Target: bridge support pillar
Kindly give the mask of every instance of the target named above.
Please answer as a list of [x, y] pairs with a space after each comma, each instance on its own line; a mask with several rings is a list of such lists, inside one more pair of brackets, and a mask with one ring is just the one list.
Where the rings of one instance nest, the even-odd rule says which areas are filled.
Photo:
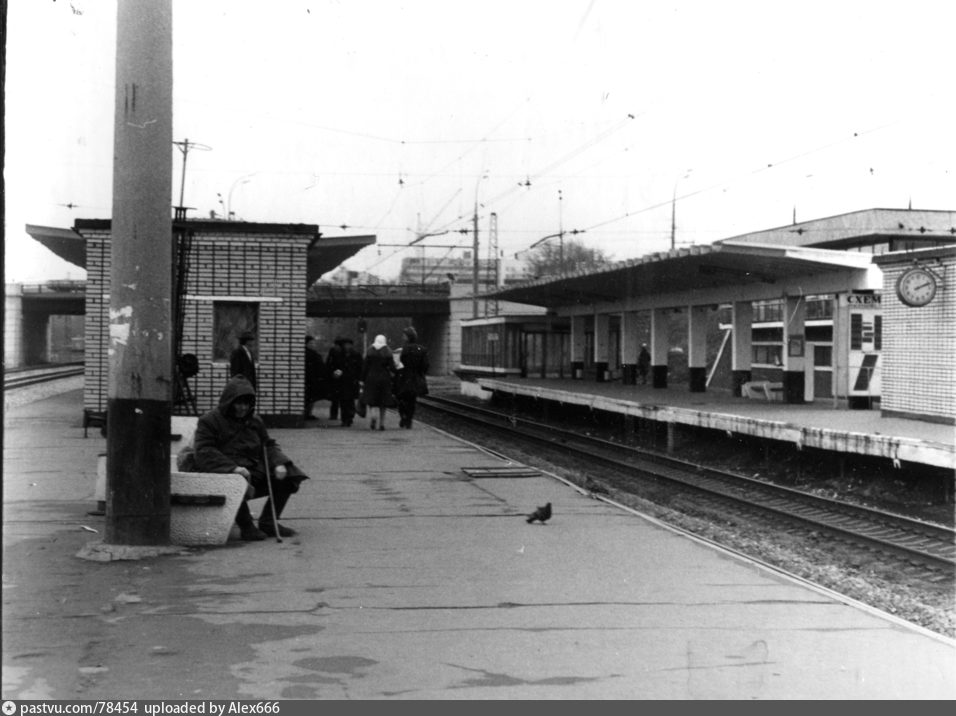
[[5, 289], [4, 335], [4, 354], [5, 368], [16, 368], [24, 365], [23, 331], [23, 311], [22, 288], [19, 284], [6, 284]]

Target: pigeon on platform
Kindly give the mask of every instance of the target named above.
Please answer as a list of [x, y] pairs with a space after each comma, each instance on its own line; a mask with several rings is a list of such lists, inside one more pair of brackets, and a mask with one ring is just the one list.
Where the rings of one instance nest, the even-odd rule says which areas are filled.
[[552, 507], [550, 501], [543, 506], [539, 507], [532, 513], [527, 516], [526, 523], [532, 523], [539, 520], [543, 525], [552, 515]]
[[586, 477], [585, 487], [591, 494], [609, 494], [609, 490], [601, 484], [589, 477]]

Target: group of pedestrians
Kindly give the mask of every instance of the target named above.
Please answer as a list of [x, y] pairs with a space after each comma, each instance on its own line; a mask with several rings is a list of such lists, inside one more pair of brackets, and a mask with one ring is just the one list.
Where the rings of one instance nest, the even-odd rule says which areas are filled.
[[428, 394], [426, 374], [430, 368], [427, 349], [419, 343], [416, 330], [411, 327], [404, 329], [405, 345], [396, 349], [390, 348], [384, 335], [377, 335], [363, 358], [355, 349], [352, 339], [345, 336], [337, 337], [324, 362], [315, 348], [315, 338], [306, 336], [305, 420], [315, 420], [313, 409], [316, 402], [323, 399], [330, 400], [329, 420], [340, 420], [343, 427], [352, 426], [356, 412], [363, 416], [368, 416], [370, 430], [385, 430], [387, 408], [397, 407], [399, 415], [399, 427], [408, 429], [412, 427], [418, 397]]
[[[244, 332], [230, 358], [230, 378], [222, 392], [217, 407], [199, 418], [192, 447], [179, 456], [179, 470], [238, 474], [248, 482], [248, 489], [235, 519], [242, 541], [260, 541], [270, 536], [289, 537], [296, 534], [293, 529], [279, 523], [279, 518], [290, 497], [309, 476], [299, 469], [270, 436], [261, 417], [256, 412], [256, 375], [252, 347], [256, 336]], [[363, 358], [354, 348], [352, 339], [338, 336], [324, 361], [317, 351], [315, 337], [306, 336], [305, 414], [308, 419], [317, 400], [328, 398], [331, 402], [330, 419], [340, 419], [345, 428], [353, 424], [357, 402], [372, 412], [369, 422], [371, 429], [385, 430], [386, 408], [398, 405], [401, 428], [411, 428], [418, 396], [427, 395], [428, 352], [417, 341], [416, 331], [410, 327], [404, 330], [405, 345], [391, 351], [384, 335], [378, 335]], [[253, 518], [247, 500], [268, 496], [257, 523]]]

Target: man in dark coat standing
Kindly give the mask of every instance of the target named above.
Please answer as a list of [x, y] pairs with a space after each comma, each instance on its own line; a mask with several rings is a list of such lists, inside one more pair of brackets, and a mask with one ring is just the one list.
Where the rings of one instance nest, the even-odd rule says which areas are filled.
[[642, 384], [646, 384], [651, 365], [651, 357], [648, 351], [646, 343], [642, 343], [637, 360], [637, 372]]
[[[269, 536], [289, 537], [296, 533], [293, 529], [277, 524], [273, 517], [273, 498], [276, 519], [280, 515], [291, 495], [298, 491], [300, 483], [309, 477], [297, 468], [269, 435], [261, 419], [255, 413], [255, 391], [250, 382], [243, 377], [238, 376], [229, 380], [222, 393], [217, 407], [199, 418], [194, 439], [195, 470], [204, 472], [241, 474], [251, 486], [237, 513], [236, 522], [240, 529], [241, 539], [247, 541], [262, 540]], [[270, 495], [268, 480], [272, 483], [272, 497], [265, 505], [256, 527], [246, 500]]]
[[330, 419], [335, 419], [340, 414], [342, 427], [351, 427], [356, 412], [355, 401], [359, 394], [358, 382], [362, 372], [362, 356], [354, 349], [352, 339], [346, 336], [337, 336], [326, 360], [326, 370], [328, 374], [330, 399], [332, 403], [330, 410]]
[[232, 353], [230, 357], [230, 378], [239, 375], [244, 376], [252, 385], [254, 389], [257, 385], [256, 368], [254, 358], [252, 351], [252, 347], [256, 339], [254, 334], [249, 331], [245, 331], [239, 337], [239, 345]]
[[401, 428], [411, 429], [418, 397], [428, 395], [426, 375], [429, 369], [429, 361], [427, 349], [417, 342], [417, 333], [413, 327], [407, 327], [404, 332], [406, 342], [400, 352], [400, 361], [403, 367], [399, 372], [396, 382], [396, 394]]

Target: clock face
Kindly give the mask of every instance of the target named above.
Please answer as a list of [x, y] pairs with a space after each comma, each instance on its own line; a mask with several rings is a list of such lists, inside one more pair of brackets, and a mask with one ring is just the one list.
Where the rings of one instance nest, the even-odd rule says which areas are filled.
[[900, 277], [897, 283], [897, 293], [901, 301], [907, 305], [915, 307], [925, 306], [934, 299], [937, 289], [937, 282], [935, 276], [926, 269], [918, 268], [913, 268], [904, 272]]

